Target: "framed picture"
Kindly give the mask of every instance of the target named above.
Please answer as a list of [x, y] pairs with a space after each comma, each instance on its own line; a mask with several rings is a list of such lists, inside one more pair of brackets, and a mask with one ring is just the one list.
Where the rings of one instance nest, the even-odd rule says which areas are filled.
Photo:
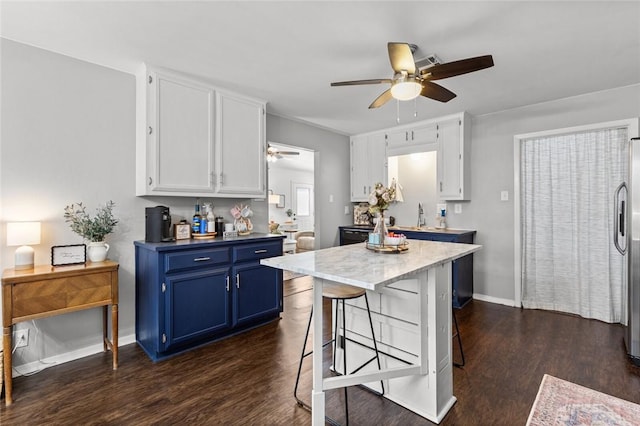
[[53, 246], [51, 249], [51, 262], [52, 266], [58, 266], [80, 264], [86, 263], [86, 244], [79, 244], [77, 245], [73, 245]]
[[189, 239], [191, 238], [191, 225], [187, 223], [181, 223], [179, 224], [175, 224], [174, 227], [174, 237], [176, 240]]

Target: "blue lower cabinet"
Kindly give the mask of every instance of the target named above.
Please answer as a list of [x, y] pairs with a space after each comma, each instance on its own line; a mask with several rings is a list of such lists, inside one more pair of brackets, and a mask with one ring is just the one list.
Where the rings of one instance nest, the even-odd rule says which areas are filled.
[[231, 314], [230, 292], [226, 289], [229, 275], [229, 267], [174, 275], [166, 278], [165, 303], [165, 320], [166, 338], [165, 349], [200, 339], [230, 329], [232, 325]]
[[247, 330], [278, 318], [282, 308], [282, 271], [260, 265], [259, 259], [282, 255], [282, 237], [264, 235], [228, 241], [218, 239], [205, 241], [158, 243], [135, 242], [136, 280], [136, 339], [139, 345], [154, 362], [231, 335]]
[[235, 281], [234, 298], [234, 306], [233, 325], [242, 325], [256, 321], [263, 317], [276, 316], [282, 311], [282, 271], [255, 263], [244, 265], [233, 267], [233, 276]]

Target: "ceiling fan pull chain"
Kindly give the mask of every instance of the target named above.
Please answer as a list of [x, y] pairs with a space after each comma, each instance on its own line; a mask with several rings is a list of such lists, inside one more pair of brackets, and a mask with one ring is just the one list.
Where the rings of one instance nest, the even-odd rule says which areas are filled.
[[417, 98], [414, 98], [414, 118], [417, 118]]
[[399, 102], [401, 101], [397, 100], [396, 101], [396, 109], [397, 114], [396, 121], [398, 125], [400, 123], [399, 110]]

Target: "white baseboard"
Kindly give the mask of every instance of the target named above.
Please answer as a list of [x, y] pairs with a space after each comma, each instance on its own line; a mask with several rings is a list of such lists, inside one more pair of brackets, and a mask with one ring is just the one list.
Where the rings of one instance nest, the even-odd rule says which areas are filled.
[[[102, 343], [101, 343], [64, 353], [40, 360], [20, 365], [13, 365], [12, 377], [17, 377], [23, 375], [31, 375], [53, 366], [79, 359], [92, 355], [103, 352], [104, 348]], [[123, 336], [118, 336], [118, 347], [137, 342], [134, 334]]]
[[498, 304], [500, 304], [512, 307], [516, 307], [515, 302], [514, 300], [498, 298], [481, 294], [478, 294], [474, 293], [473, 295], [473, 299]]

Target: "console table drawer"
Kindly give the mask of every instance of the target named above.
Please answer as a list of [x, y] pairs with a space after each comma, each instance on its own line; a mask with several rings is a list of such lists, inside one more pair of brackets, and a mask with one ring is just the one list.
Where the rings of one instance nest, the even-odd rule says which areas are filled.
[[110, 273], [84, 275], [82, 280], [63, 278], [52, 279], [45, 281], [13, 284], [12, 294], [13, 302], [13, 317], [22, 319], [35, 318], [44, 313], [48, 316], [54, 311], [72, 311], [79, 307], [98, 306], [110, 304], [112, 299], [112, 282]]

